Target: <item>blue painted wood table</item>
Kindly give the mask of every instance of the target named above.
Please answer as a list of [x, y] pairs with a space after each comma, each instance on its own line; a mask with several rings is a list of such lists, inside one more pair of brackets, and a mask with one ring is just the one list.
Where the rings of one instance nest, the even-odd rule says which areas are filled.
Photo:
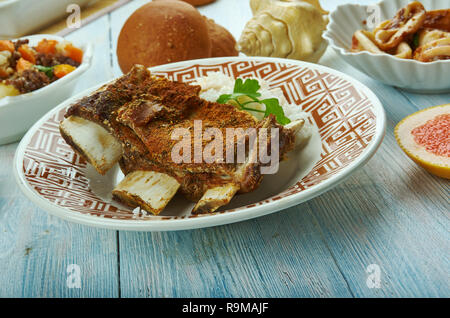
[[[408, 159], [395, 142], [392, 128], [405, 116], [426, 107], [450, 102], [450, 95], [421, 95], [408, 93], [376, 82], [345, 63], [329, 49], [319, 63], [352, 75], [372, 89], [382, 101], [387, 113], [387, 133], [382, 145], [368, 164], [334, 189], [312, 200], [280, 212], [240, 223], [197, 230], [173, 232], [122, 232], [93, 228], [69, 223], [51, 216], [26, 199], [14, 182], [12, 164], [17, 143], [0, 146], [0, 297], [407, 297], [450, 297], [449, 252], [449, 182], [430, 175]], [[68, 40], [90, 40], [96, 45], [93, 66], [78, 84], [77, 92], [121, 74], [114, 54], [118, 33], [128, 15], [145, 2], [136, 0], [69, 34]], [[245, 23], [251, 15], [247, 0], [219, 0], [214, 3], [200, 8], [201, 12], [229, 29], [237, 39]], [[71, 284], [70, 276], [75, 272], [70, 264], [78, 264], [81, 285]], [[333, 9], [339, 1], [321, 1], [326, 9]]]

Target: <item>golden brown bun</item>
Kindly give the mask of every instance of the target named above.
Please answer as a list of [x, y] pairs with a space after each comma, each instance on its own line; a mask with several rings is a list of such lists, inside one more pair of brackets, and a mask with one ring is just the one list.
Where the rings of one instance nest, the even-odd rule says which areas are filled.
[[211, 41], [211, 57], [236, 56], [240, 53], [235, 49], [236, 41], [233, 36], [228, 30], [221, 26], [215, 23], [214, 20], [205, 17], [206, 22], [207, 20], [209, 34]]
[[211, 57], [211, 42], [208, 33], [207, 22], [193, 6], [184, 2], [175, 0], [166, 0], [164, 1], [153, 1], [137, 9], [126, 21], [119, 35], [117, 47], [117, 56], [121, 70], [125, 73], [129, 71], [134, 64], [141, 64], [147, 67], [184, 60]]
[[182, 0], [186, 2], [187, 2], [192, 5], [195, 6], [200, 6], [208, 4], [213, 2], [216, 0]]

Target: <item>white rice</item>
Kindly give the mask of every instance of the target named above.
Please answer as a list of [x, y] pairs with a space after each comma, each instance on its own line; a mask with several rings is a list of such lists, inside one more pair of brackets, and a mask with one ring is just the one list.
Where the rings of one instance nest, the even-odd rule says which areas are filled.
[[[256, 78], [261, 87], [258, 91], [261, 95], [260, 99], [277, 98], [281, 107], [282, 107], [285, 115], [287, 117], [292, 121], [300, 119], [305, 120], [305, 126], [297, 133], [296, 140], [296, 146], [304, 145], [308, 141], [311, 136], [313, 127], [308, 119], [310, 115], [302, 110], [298, 105], [288, 103], [281, 89], [277, 88], [271, 89], [266, 81]], [[215, 102], [222, 94], [232, 94], [234, 87], [235, 79], [227, 75], [220, 72], [209, 72], [206, 76], [199, 78], [192, 84], [201, 86], [200, 98]], [[263, 114], [258, 112], [250, 112], [259, 120], [263, 119]], [[258, 104], [260, 109], [264, 110], [264, 105]], [[251, 107], [255, 108], [254, 103]]]

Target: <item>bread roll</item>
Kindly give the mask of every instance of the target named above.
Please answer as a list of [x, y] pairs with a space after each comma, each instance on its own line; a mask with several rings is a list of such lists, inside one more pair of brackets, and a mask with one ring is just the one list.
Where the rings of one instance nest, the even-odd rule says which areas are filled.
[[117, 56], [121, 70], [125, 73], [129, 71], [134, 64], [141, 64], [147, 67], [184, 60], [211, 57], [211, 41], [208, 32], [207, 22], [199, 12], [191, 5], [182, 1], [170, 0], [164, 1], [153, 1], [137, 9], [126, 21], [119, 35], [117, 47]]
[[187, 2], [192, 5], [195, 6], [200, 6], [208, 4], [213, 2], [216, 0], [182, 0], [186, 2]]
[[236, 56], [240, 53], [235, 49], [236, 41], [232, 34], [228, 30], [221, 26], [215, 23], [214, 20], [205, 17], [208, 25], [208, 30], [211, 41], [211, 57]]

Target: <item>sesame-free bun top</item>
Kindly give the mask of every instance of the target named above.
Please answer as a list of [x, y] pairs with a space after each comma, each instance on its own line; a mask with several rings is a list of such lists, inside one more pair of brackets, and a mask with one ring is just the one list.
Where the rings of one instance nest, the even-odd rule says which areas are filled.
[[194, 7], [187, 3], [175, 0], [167, 0], [163, 1], [153, 1], [137, 9], [126, 21], [119, 35], [117, 47], [117, 57], [122, 72], [127, 73], [134, 64], [141, 64], [147, 67], [191, 59], [203, 58], [211, 56], [211, 42], [208, 33], [208, 27], [204, 18]]

